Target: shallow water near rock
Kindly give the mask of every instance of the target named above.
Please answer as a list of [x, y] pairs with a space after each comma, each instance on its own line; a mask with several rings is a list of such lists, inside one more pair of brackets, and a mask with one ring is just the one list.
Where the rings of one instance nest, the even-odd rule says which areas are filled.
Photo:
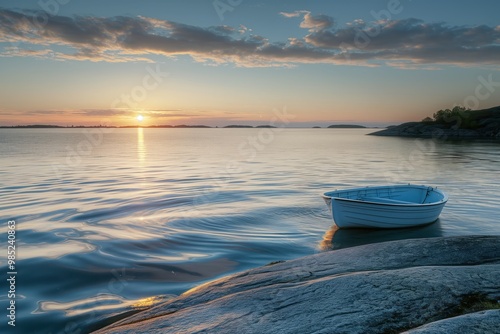
[[[500, 226], [497, 222], [500, 204], [497, 194], [500, 183], [500, 144], [492, 142], [436, 142], [431, 139], [418, 139], [365, 136], [374, 130], [361, 129], [0, 129], [1, 234], [7, 236], [7, 221], [16, 220], [17, 272], [17, 330], [32, 333], [74, 333], [98, 327], [105, 319], [126, 312], [134, 312], [168, 299], [204, 282], [238, 271], [319, 252], [369, 243], [400, 239], [475, 234], [500, 234]], [[397, 231], [337, 230], [320, 195], [327, 190], [392, 183], [413, 183], [437, 186], [447, 192], [450, 198], [438, 222], [427, 226]], [[1, 293], [2, 304], [8, 300], [6, 293]], [[4, 256], [0, 261], [3, 269], [7, 264]], [[7, 322], [1, 322], [0, 332], [5, 328]]]

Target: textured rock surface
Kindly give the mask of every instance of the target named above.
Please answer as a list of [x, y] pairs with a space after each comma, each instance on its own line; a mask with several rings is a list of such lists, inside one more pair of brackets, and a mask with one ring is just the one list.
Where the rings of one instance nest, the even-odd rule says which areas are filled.
[[494, 237], [460, 237], [405, 240], [374, 244], [328, 252], [250, 270], [203, 285], [186, 293], [175, 299], [122, 320], [103, 329], [99, 333], [290, 333], [394, 333], [406, 330], [426, 330], [423, 325], [431, 323], [435, 326], [452, 326], [482, 317], [487, 317], [497, 331], [499, 311], [481, 312], [438, 322], [456, 315], [467, 295], [479, 295], [495, 304], [500, 298], [500, 236]]
[[404, 334], [445, 334], [456, 333], [479, 334], [490, 333], [488, 334], [500, 333], [500, 310], [488, 310], [464, 315], [438, 321], [431, 323], [403, 333]]

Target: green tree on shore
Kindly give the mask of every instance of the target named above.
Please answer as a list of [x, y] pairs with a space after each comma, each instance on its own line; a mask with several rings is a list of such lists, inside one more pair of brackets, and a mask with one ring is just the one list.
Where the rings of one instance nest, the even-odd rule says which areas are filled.
[[450, 121], [454, 121], [458, 119], [462, 119], [462, 121], [467, 117], [467, 113], [472, 110], [470, 108], [466, 108], [462, 106], [455, 106], [454, 108], [450, 110], [451, 109], [440, 110], [433, 114], [433, 118], [435, 122], [440, 123], [449, 123]]

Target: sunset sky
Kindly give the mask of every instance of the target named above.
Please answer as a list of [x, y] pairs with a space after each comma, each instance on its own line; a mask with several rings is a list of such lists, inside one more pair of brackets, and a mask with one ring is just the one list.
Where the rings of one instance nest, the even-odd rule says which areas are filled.
[[370, 125], [386, 125], [421, 119], [440, 109], [459, 105], [479, 109], [500, 105], [500, 2], [496, 0], [468, 1], [393, 0], [377, 1], [350, 1], [204, 0], [190, 1], [70, 0], [0, 1], [0, 125], [49, 124], [66, 125], [118, 125], [199, 124], [224, 126], [230, 124], [268, 124], [273, 117], [273, 110], [284, 110], [294, 118], [289, 127], [351, 123]]

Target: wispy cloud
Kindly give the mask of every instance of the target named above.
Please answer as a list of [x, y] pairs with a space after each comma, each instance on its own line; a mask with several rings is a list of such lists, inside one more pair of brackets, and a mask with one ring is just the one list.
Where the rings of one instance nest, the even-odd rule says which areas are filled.
[[44, 115], [61, 115], [65, 113], [65, 111], [59, 110], [36, 110], [22, 111], [4, 110], [0, 110], [0, 113], [4, 116], [23, 116]]
[[287, 18], [290, 18], [299, 17], [304, 14], [306, 13], [310, 13], [307, 11], [296, 11], [292, 12], [280, 12], [279, 14]]
[[144, 110], [140, 111], [134, 110], [107, 109], [89, 109], [91, 110], [86, 110], [70, 111], [66, 112], [74, 115], [95, 116], [105, 117], [116, 116], [127, 116], [134, 117], [138, 114], [142, 115], [149, 118], [168, 118], [191, 117], [195, 117], [200, 116], [196, 113], [186, 113], [180, 112], [183, 110]]
[[281, 12], [282, 16], [288, 18], [301, 17], [300, 27], [307, 29], [305, 36], [291, 36], [287, 41], [271, 43], [266, 37], [251, 34], [251, 29], [244, 27], [219, 26], [206, 28], [147, 17], [133, 17], [49, 16], [44, 24], [33, 23], [33, 13], [0, 9], [0, 42], [14, 42], [14, 47], [3, 48], [0, 55], [50, 58], [58, 60], [83, 60], [112, 62], [131, 61], [149, 61], [151, 53], [173, 57], [184, 54], [190, 56], [197, 62], [230, 63], [240, 66], [290, 66], [302, 63], [322, 63], [364, 65], [368, 66], [383, 65], [411, 68], [418, 66], [435, 67], [442, 64], [465, 66], [500, 65], [500, 26], [451, 26], [444, 23], [429, 23], [416, 19], [390, 20], [367, 23], [356, 20], [342, 27], [336, 27], [334, 19], [326, 15], [313, 15], [310, 11]]
[[94, 116], [108, 117], [111, 116], [128, 116], [133, 114], [133, 112], [125, 110], [109, 109], [89, 109], [91, 110], [86, 110], [68, 111], [65, 113], [75, 115]]
[[179, 109], [167, 110], [145, 110], [141, 111], [133, 110], [111, 109], [82, 109], [80, 110], [32, 110], [24, 111], [0, 110], [1, 114], [5, 116], [7, 115], [22, 116], [45, 116], [49, 115], [58, 116], [78, 116], [101, 117], [121, 116], [134, 117], [139, 113], [149, 118], [168, 118], [191, 117], [204, 116], [203, 114], [194, 112], [183, 112]]

